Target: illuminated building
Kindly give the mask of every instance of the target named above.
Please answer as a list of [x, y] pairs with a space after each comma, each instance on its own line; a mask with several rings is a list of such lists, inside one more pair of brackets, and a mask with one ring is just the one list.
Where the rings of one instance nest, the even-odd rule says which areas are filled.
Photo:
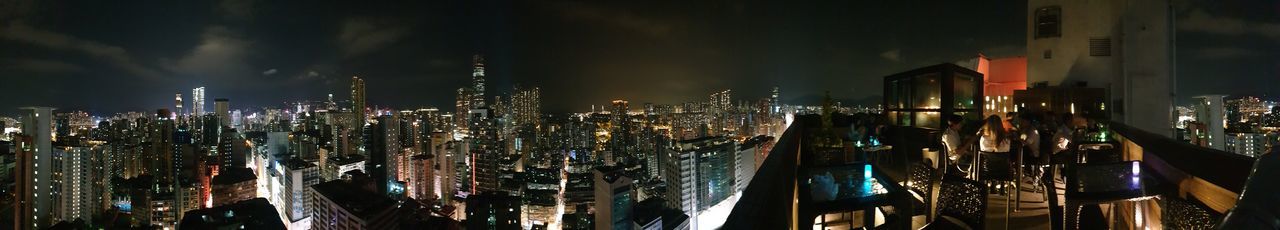
[[420, 200], [426, 200], [436, 198], [434, 193], [436, 184], [434, 171], [435, 165], [433, 161], [434, 156], [430, 154], [421, 154], [412, 156], [409, 170], [411, 174], [407, 181], [410, 183], [409, 191], [410, 197]]
[[485, 98], [485, 61], [482, 55], [473, 55], [472, 89], [471, 102], [471, 108], [482, 108], [486, 107]]
[[214, 100], [215, 102], [215, 113], [218, 118], [220, 126], [231, 126], [231, 119], [229, 111], [229, 100], [224, 98], [218, 98]]
[[52, 139], [52, 131], [53, 108], [45, 107], [23, 107], [24, 114], [22, 118], [23, 134], [28, 135], [31, 140], [28, 144], [32, 149], [33, 160], [30, 165], [34, 186], [30, 206], [33, 210], [29, 221], [14, 221], [19, 222], [27, 222], [32, 224], [30, 228], [24, 227], [19, 229], [42, 229], [49, 226], [55, 222], [53, 214], [56, 198], [52, 197], [55, 189], [53, 174], [54, 170]]
[[[356, 76], [352, 76], [351, 94], [352, 106], [351, 111], [354, 119], [352, 124], [347, 128], [354, 129], [359, 129], [365, 126], [367, 119], [366, 109], [365, 84], [364, 80]], [[351, 135], [352, 140], [351, 143], [364, 143], [361, 135]], [[365, 153], [361, 148], [353, 148], [361, 153]]]
[[257, 178], [251, 169], [240, 167], [233, 167], [229, 168], [221, 168], [216, 176], [213, 177], [211, 182], [212, 186], [211, 192], [212, 198], [212, 207], [220, 206], [234, 203], [254, 198], [256, 195], [257, 183], [256, 185]]
[[431, 138], [431, 152], [435, 158], [432, 162], [436, 165], [432, 168], [436, 170], [433, 178], [435, 191], [431, 192], [438, 197], [445, 203], [449, 203], [456, 192], [456, 165], [457, 153], [455, 148], [451, 148], [452, 141], [444, 132], [433, 132]]
[[1251, 96], [1243, 96], [1224, 100], [1227, 123], [1227, 129], [1233, 132], [1252, 132], [1254, 128], [1262, 126], [1262, 116], [1270, 111], [1259, 98]]
[[192, 98], [192, 115], [196, 116], [200, 116], [204, 115], [205, 110], [204, 109], [205, 87], [200, 87], [193, 89]]
[[1226, 120], [1224, 105], [1223, 95], [1204, 95], [1194, 97], [1195, 107], [1196, 121], [1205, 125], [1204, 131], [1207, 147], [1220, 150], [1225, 150], [1226, 145], [1224, 140], [1227, 138], [1225, 134]]
[[709, 207], [733, 194], [734, 159], [736, 144], [732, 141], [720, 135], [680, 141], [668, 149], [665, 157], [664, 178], [667, 184], [667, 199], [668, 207], [677, 208], [693, 217], [697, 212]]
[[1256, 157], [1260, 156], [1265, 153], [1267, 149], [1271, 147], [1269, 140], [1268, 135], [1259, 133], [1230, 133], [1224, 136], [1225, 142], [1225, 148], [1224, 150], [1247, 156]]
[[61, 177], [61, 181], [54, 178], [59, 187], [55, 196], [59, 198], [55, 215], [56, 219], [67, 221], [82, 219], [88, 221], [101, 210], [101, 195], [94, 184], [94, 180], [101, 176], [91, 166], [95, 156], [89, 147], [75, 146], [59, 146], [54, 148], [53, 155], [58, 159], [54, 161], [60, 161], [60, 170], [56, 170], [55, 177]]
[[541, 108], [540, 91], [539, 87], [526, 88], [516, 87], [514, 92], [511, 98], [514, 116], [514, 122], [516, 126], [525, 125], [529, 125], [536, 126], [540, 125]]
[[285, 188], [284, 197], [284, 209], [289, 221], [297, 223], [312, 216], [312, 208], [309, 188], [321, 182], [319, 171], [316, 165], [295, 157], [284, 161], [281, 163], [284, 167], [284, 184]]
[[625, 176], [621, 168], [611, 167], [601, 167], [593, 170], [593, 178], [595, 206], [595, 229], [632, 230], [632, 219], [631, 210], [636, 198], [635, 190], [633, 187], [634, 181], [630, 178]]
[[478, 194], [474, 194], [466, 198], [466, 219], [464, 223], [466, 229], [521, 229], [521, 198], [518, 196], [512, 196], [505, 192], [495, 191], [488, 191]]
[[483, 109], [473, 109], [471, 113], [470, 136], [464, 139], [467, 146], [466, 150], [472, 162], [471, 173], [471, 180], [472, 190], [476, 192], [485, 191], [497, 191], [499, 188], [499, 166], [501, 158], [502, 148], [498, 141], [498, 134], [492, 120], [487, 117], [487, 110]]
[[175, 97], [175, 108], [174, 112], [179, 116], [181, 116], [185, 115], [183, 108], [183, 104], [182, 95], [181, 93], [177, 93]]
[[1169, 1], [1153, 0], [1133, 0], [1100, 2], [1051, 0], [1032, 0], [1027, 2], [1027, 80], [1028, 84], [1055, 87], [1081, 86], [1107, 89], [1105, 103], [1109, 119], [1167, 137], [1172, 135], [1171, 127], [1175, 79], [1173, 69], [1173, 26]]
[[394, 229], [398, 227], [402, 214], [397, 212], [398, 202], [389, 198], [383, 193], [377, 193], [362, 189], [357, 184], [342, 180], [336, 180], [321, 183], [310, 187], [313, 208], [311, 229], [318, 230], [351, 229]]
[[398, 136], [398, 120], [390, 115], [384, 115], [378, 117], [365, 128], [366, 135], [365, 144], [369, 160], [365, 162], [365, 170], [374, 181], [376, 191], [380, 194], [388, 194], [388, 185], [395, 180], [390, 176], [396, 173], [392, 172], [395, 167], [390, 160], [395, 156], [399, 145], [396, 140]]

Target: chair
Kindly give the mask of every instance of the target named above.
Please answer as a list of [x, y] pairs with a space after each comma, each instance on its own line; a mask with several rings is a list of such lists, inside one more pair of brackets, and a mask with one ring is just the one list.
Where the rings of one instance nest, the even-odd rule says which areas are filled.
[[985, 229], [985, 223], [987, 204], [987, 193], [986, 186], [981, 182], [964, 178], [958, 175], [945, 175], [941, 181], [940, 192], [937, 204], [939, 215], [922, 229]]
[[1169, 229], [1215, 229], [1220, 223], [1223, 217], [1211, 211], [1206, 207], [1193, 200], [1189, 200], [1175, 197], [1170, 197], [1166, 198], [1162, 197], [1160, 200], [1161, 206], [1161, 222], [1164, 228]]
[[1011, 160], [1011, 156], [1016, 157], [1019, 151], [1011, 152], [979, 152], [980, 158], [979, 179], [990, 183], [994, 189], [997, 185], [1004, 185], [1002, 187], [1006, 203], [1005, 207], [1006, 225], [1008, 224], [1010, 213], [1015, 205], [1012, 200], [1018, 191], [1018, 188], [1016, 167], [1011, 166], [1017, 164]]
[[914, 215], [925, 215], [926, 221], [932, 221], [932, 205], [933, 187], [934, 183], [938, 181], [938, 170], [932, 167], [932, 162], [925, 158], [924, 160], [911, 166], [910, 173], [908, 180], [908, 190], [920, 198], [914, 199], [915, 211]]
[[[1044, 170], [1051, 170], [1053, 165], [1051, 158], [1054, 158], [1049, 154], [1051, 148], [1042, 144], [1041, 152], [1040, 156], [1032, 156], [1026, 147], [1023, 150], [1021, 166], [1022, 170], [1032, 169], [1030, 177], [1034, 191], [1034, 192], [1042, 194], [1042, 202], [1048, 202], [1048, 189], [1051, 189], [1053, 184], [1049, 183], [1045, 183], [1040, 179], [1046, 174]], [[1045, 143], [1049, 138], [1041, 135], [1041, 143]], [[1015, 210], [1020, 207], [1015, 205]], [[1019, 192], [1019, 201], [1021, 201]], [[1020, 206], [1021, 202], [1017, 203]]]
[[1078, 146], [1079, 157], [1083, 160], [1079, 163], [1111, 163], [1123, 161], [1123, 157], [1119, 151], [1110, 143], [1102, 143], [1100, 144], [1082, 144]]

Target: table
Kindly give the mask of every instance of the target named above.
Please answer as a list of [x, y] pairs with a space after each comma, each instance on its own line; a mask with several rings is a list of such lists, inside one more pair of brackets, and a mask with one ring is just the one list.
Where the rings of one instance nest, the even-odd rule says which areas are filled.
[[[909, 194], [906, 189], [888, 177], [876, 166], [866, 163], [851, 164], [819, 167], [812, 167], [803, 169], [798, 182], [800, 201], [799, 218], [806, 222], [811, 221], [820, 215], [845, 212], [864, 211], [863, 218], [864, 225], [874, 225], [875, 208], [883, 206], [894, 206], [899, 218], [897, 225], [906, 228], [910, 228], [910, 217], [913, 212]], [[852, 218], [849, 224], [852, 226]]]
[[[1098, 163], [1102, 163], [1123, 161], [1123, 157], [1119, 157], [1119, 152], [1116, 152], [1116, 146], [1120, 144], [1110, 141], [1083, 141], [1078, 143], [1076, 148], [1077, 154], [1077, 163], [1088, 163], [1088, 159], [1105, 159], [1105, 162], [1095, 162]], [[1094, 155], [1096, 154], [1108, 154], [1106, 155]]]
[[1138, 201], [1151, 199], [1159, 196], [1152, 189], [1157, 182], [1143, 175], [1143, 171], [1150, 171], [1138, 161], [1123, 161], [1111, 163], [1074, 164], [1065, 169], [1066, 178], [1065, 205], [1066, 222], [1067, 226], [1077, 226], [1080, 208], [1088, 204], [1098, 204], [1125, 201]]

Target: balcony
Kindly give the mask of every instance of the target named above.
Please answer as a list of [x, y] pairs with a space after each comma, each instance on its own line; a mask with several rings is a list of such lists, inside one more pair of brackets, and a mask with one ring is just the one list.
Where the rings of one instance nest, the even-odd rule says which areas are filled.
[[[1099, 121], [1102, 135], [1089, 136], [1100, 143], [1109, 143], [1110, 148], [1088, 149], [1074, 143], [1073, 148], [1082, 151], [1105, 150], [1114, 157], [1109, 164], [1096, 159], [1087, 164], [1067, 163], [1040, 181], [1053, 187], [1040, 193], [1034, 192], [1034, 184], [1019, 180], [1020, 190], [1009, 195], [990, 194], [983, 188], [970, 189], [970, 193], [984, 194], [979, 219], [969, 221], [984, 229], [1164, 229], [1210, 228], [1220, 223], [1225, 213], [1233, 208], [1251, 173], [1255, 158], [1197, 146], [1133, 128], [1123, 124]], [[833, 116], [826, 127], [821, 116], [807, 115], [798, 117], [778, 140], [725, 222], [722, 229], [852, 229], [866, 227], [885, 229], [918, 229], [938, 220], [949, 219], [939, 207], [939, 198], [954, 192], [935, 180], [931, 182], [927, 194], [913, 193], [913, 197], [888, 194], [917, 185], [910, 166], [937, 158], [930, 149], [938, 147], [938, 130], [907, 126], [891, 126], [880, 139], [884, 145], [893, 147], [873, 156], [869, 151], [860, 151], [859, 143], [846, 140], [832, 141], [827, 134], [846, 132], [853, 118], [849, 116]], [[1095, 189], [1136, 192], [1141, 194], [1105, 193], [1087, 193]], [[1109, 175], [1070, 180], [1062, 174], [1089, 175]], [[1010, 204], [1021, 207], [1016, 211], [1005, 211]], [[1107, 200], [1118, 195], [1127, 199]], [[883, 202], [865, 202], [875, 199]]]

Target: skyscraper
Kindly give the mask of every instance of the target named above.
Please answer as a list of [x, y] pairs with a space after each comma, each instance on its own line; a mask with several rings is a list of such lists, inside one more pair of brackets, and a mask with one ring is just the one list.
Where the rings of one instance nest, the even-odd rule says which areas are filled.
[[16, 164], [14, 167], [14, 172], [15, 186], [13, 194], [15, 195], [14, 206], [14, 224], [12, 229], [38, 229], [39, 226], [35, 222], [38, 218], [35, 212], [38, 200], [36, 200], [35, 190], [39, 187], [35, 183], [35, 158], [34, 139], [31, 135], [20, 134], [13, 137]]
[[[31, 137], [29, 144], [33, 146], [33, 159], [31, 167], [33, 182], [34, 189], [30, 205], [33, 210], [30, 221], [14, 221], [32, 223], [30, 228], [24, 227], [19, 229], [41, 229], [51, 226], [53, 219], [52, 213], [55, 200], [52, 196], [54, 189], [53, 177], [52, 136], [52, 128], [53, 108], [47, 107], [23, 107], [25, 114], [22, 118], [23, 134]], [[19, 167], [28, 167], [24, 165]]]
[[[365, 81], [357, 76], [352, 76], [351, 94], [352, 106], [351, 110], [353, 119], [350, 128], [354, 130], [359, 130], [363, 129], [367, 121], [367, 117], [365, 107]], [[359, 146], [365, 142], [363, 139], [363, 135], [352, 135], [351, 143], [355, 143], [356, 148], [352, 148], [359, 153], [366, 153]]]
[[199, 87], [194, 89], [193, 88], [192, 99], [192, 114], [198, 116], [203, 115], [204, 111], [204, 107], [205, 87]]
[[486, 106], [485, 101], [485, 67], [483, 55], [478, 54], [473, 56], [473, 71], [472, 75], [473, 85], [473, 91], [471, 96], [472, 100], [471, 108], [482, 108]]
[[177, 93], [175, 97], [175, 108], [174, 113], [175, 113], [180, 116], [184, 115], [183, 104], [182, 95], [181, 93]]
[[218, 117], [221, 126], [231, 126], [231, 117], [229, 111], [229, 100], [224, 98], [216, 98], [215, 101], [215, 112]]
[[378, 194], [384, 195], [388, 194], [388, 186], [391, 181], [389, 174], [390, 165], [389, 164], [390, 153], [388, 145], [395, 142], [388, 139], [395, 131], [391, 122], [395, 121], [394, 117], [387, 115], [377, 117], [375, 121], [369, 123], [365, 128], [365, 143], [368, 159], [365, 163], [365, 169], [368, 175], [373, 179], [375, 189]]
[[352, 110], [355, 115], [357, 127], [364, 125], [366, 118], [365, 108], [366, 104], [365, 84], [364, 80], [357, 76], [353, 76], [352, 79], [351, 93], [352, 103]]

